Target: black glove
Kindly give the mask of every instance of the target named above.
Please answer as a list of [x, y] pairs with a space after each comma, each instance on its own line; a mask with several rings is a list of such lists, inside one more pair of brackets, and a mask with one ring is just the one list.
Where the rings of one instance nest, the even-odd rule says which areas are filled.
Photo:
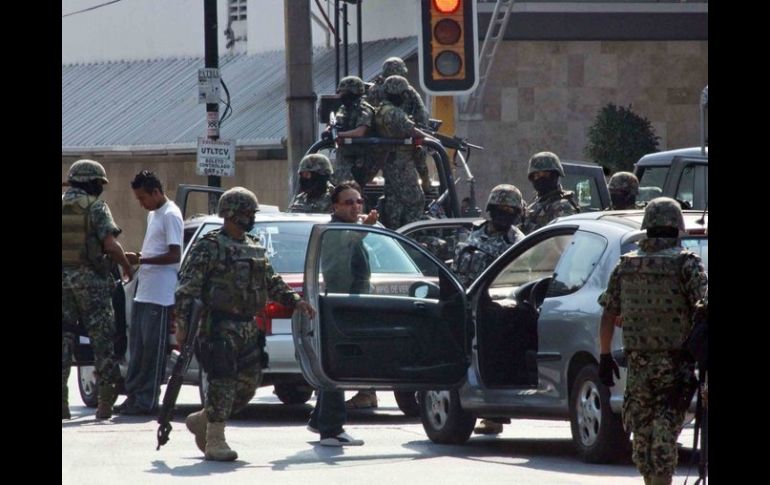
[[323, 133], [322, 131], [321, 138], [323, 140], [333, 140], [333, 136], [331, 132], [329, 131], [324, 131]]
[[620, 379], [619, 368], [616, 362], [610, 353], [600, 354], [599, 370], [598, 373], [601, 382], [608, 387], [614, 386], [614, 381], [612, 375], [614, 373], [616, 378]]

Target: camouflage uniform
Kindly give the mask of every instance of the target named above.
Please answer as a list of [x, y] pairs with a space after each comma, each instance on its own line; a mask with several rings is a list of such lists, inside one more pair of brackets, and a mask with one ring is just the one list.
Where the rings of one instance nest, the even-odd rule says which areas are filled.
[[[268, 298], [293, 309], [300, 298], [274, 271], [257, 237], [246, 233], [243, 240], [232, 239], [223, 229], [210, 232], [194, 244], [180, 272], [180, 279], [176, 292], [176, 324], [185, 333], [188, 323], [185, 319], [188, 315], [194, 298], [200, 298], [206, 306], [205, 320], [201, 322], [200, 349], [207, 348], [211, 353], [201, 359], [209, 380], [205, 409], [208, 422], [223, 422], [232, 414], [244, 408], [254, 395], [261, 376], [265, 341], [254, 322], [254, 314], [264, 306]], [[227, 193], [243, 188], [235, 188], [225, 192], [220, 200], [220, 216], [227, 217]]]
[[[331, 211], [332, 203], [331, 194], [335, 187], [328, 181], [325, 189], [319, 196], [315, 197], [306, 192], [302, 192], [297, 194], [287, 210], [287, 212], [300, 213], [323, 213], [327, 214]], [[310, 172], [329, 176], [333, 174], [333, 169], [330, 162], [327, 157], [321, 154], [313, 154], [303, 157], [298, 168], [298, 174], [305, 172]]]
[[[111, 293], [115, 285], [109, 271], [112, 262], [102, 252], [102, 240], [110, 234], [117, 236], [122, 232], [116, 224], [106, 203], [97, 197], [89, 195], [81, 188], [69, 187], [62, 196], [62, 401], [64, 410], [68, 397], [67, 385], [77, 338], [75, 331], [78, 324], [88, 333], [94, 352], [100, 408], [110, 408], [116, 396], [115, 386], [121, 377], [114, 351], [115, 325]], [[68, 179], [75, 182], [85, 182], [98, 178], [107, 181], [103, 166], [87, 159], [76, 162], [70, 169]]]
[[499, 205], [507, 206], [516, 209], [521, 213], [523, 209], [522, 197], [520, 192], [514, 185], [502, 184], [493, 188], [488, 199], [487, 208], [487, 221], [475, 225], [473, 230], [466, 241], [457, 245], [455, 249], [455, 257], [452, 264], [452, 269], [467, 288], [483, 271], [486, 267], [508, 248], [523, 238], [524, 234], [513, 225], [505, 232], [497, 231], [491, 223], [490, 206]]
[[[677, 464], [677, 438], [682, 428], [684, 417], [697, 383], [694, 376], [694, 364], [685, 358], [680, 347], [692, 324], [692, 315], [697, 301], [703, 298], [707, 285], [707, 275], [698, 256], [681, 248], [678, 238], [650, 237], [640, 241], [640, 249], [624, 255], [611, 274], [607, 289], [598, 300], [608, 313], [622, 316], [623, 342], [629, 365], [623, 407], [623, 423], [627, 431], [634, 433], [632, 459], [646, 480], [656, 477], [654, 483], [669, 483]], [[642, 229], [654, 227], [674, 227], [684, 230], [684, 224], [678, 202], [668, 198], [657, 198], [648, 204], [642, 225]]]
[[636, 198], [639, 192], [639, 183], [637, 178], [633, 173], [627, 172], [617, 172], [609, 179], [608, 188], [611, 198], [611, 206], [609, 210], [625, 210], [638, 208], [636, 202]]
[[[407, 69], [403, 61], [397, 57], [393, 57], [386, 60], [383, 64], [382, 75], [377, 78], [374, 85], [369, 88], [366, 98], [369, 103], [376, 108], [380, 107], [383, 102], [387, 100], [387, 95], [384, 88], [384, 83], [387, 78], [394, 75], [402, 77], [407, 82], [401, 93], [403, 101], [400, 107], [418, 126], [427, 127], [429, 123], [429, 115], [419, 94], [406, 80]], [[424, 147], [420, 146], [414, 149], [413, 154], [416, 169], [425, 188], [429, 187], [430, 179], [427, 163], [427, 151]], [[382, 167], [382, 161], [378, 158], [380, 162], [371, 166], [367, 176], [370, 181]]]
[[[383, 169], [383, 175], [385, 180], [383, 210], [381, 221], [386, 228], [395, 229], [413, 221], [419, 220], [424, 211], [424, 194], [417, 180], [417, 173], [414, 161], [414, 147], [410, 145], [397, 145], [391, 147]], [[404, 138], [410, 136], [414, 124], [403, 110], [386, 101], [381, 106], [375, 117], [375, 128], [380, 136], [387, 138]]]
[[[342, 105], [338, 110], [336, 116], [339, 131], [348, 131], [363, 126], [371, 127], [374, 114], [374, 110], [372, 106], [361, 98], [364, 92], [364, 83], [358, 78], [351, 75], [340, 80], [338, 91], [342, 94], [347, 92], [360, 96], [349, 106]], [[336, 154], [336, 162], [332, 181], [335, 185], [344, 180], [356, 180], [362, 188], [369, 181], [364, 179], [364, 175], [368, 170], [367, 166], [373, 162], [372, 158], [374, 154], [370, 147], [365, 145], [348, 145], [341, 143]]]
[[[574, 200], [574, 193], [570, 191], [564, 191], [559, 183], [555, 189], [540, 196], [527, 207], [524, 221], [521, 226], [523, 233], [528, 234], [545, 225], [553, 219], [578, 213], [580, 209], [578, 205]], [[565, 176], [561, 163], [557, 156], [550, 152], [541, 152], [532, 156], [529, 162], [528, 176], [538, 171], [550, 171], [555, 172], [561, 177]]]
[[335, 186], [327, 182], [327, 188], [321, 196], [317, 198], [312, 198], [305, 192], [297, 194], [287, 210], [287, 212], [296, 213], [321, 213], [328, 214], [331, 210], [332, 203], [331, 194]]

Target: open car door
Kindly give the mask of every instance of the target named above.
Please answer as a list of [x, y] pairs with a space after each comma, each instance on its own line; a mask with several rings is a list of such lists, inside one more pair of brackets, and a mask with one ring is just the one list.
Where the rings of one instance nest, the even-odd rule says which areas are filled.
[[[319, 311], [313, 320], [296, 311], [293, 320], [293, 336], [304, 378], [316, 388], [415, 390], [458, 387], [464, 380], [470, 361], [471, 327], [469, 323], [465, 291], [453, 274], [432, 254], [414, 241], [391, 231], [367, 225], [337, 223], [313, 226], [305, 263], [304, 297]], [[433, 268], [425, 269], [426, 260]]]

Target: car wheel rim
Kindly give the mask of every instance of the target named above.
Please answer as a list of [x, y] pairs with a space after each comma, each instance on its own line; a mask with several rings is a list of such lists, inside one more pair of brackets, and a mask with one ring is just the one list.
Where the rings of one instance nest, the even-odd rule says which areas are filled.
[[428, 412], [428, 418], [431, 424], [434, 429], [440, 429], [445, 426], [449, 416], [450, 402], [450, 395], [449, 391], [428, 391], [426, 394], [426, 401], [425, 405]]
[[80, 370], [79, 375], [82, 392], [86, 395], [94, 395], [96, 391], [95, 388], [96, 382], [96, 378], [94, 372], [94, 368], [90, 366], [84, 366], [79, 369]]
[[581, 442], [584, 446], [589, 447], [593, 445], [597, 441], [601, 423], [601, 398], [598, 387], [592, 381], [586, 381], [581, 387], [577, 397], [576, 414], [577, 412], [577, 426]]

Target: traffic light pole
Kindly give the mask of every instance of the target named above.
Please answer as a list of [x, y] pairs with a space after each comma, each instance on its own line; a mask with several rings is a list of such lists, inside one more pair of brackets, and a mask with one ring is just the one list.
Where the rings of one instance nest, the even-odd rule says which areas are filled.
[[[205, 67], [218, 69], [218, 49], [217, 26], [217, 0], [204, 0], [204, 32], [205, 54]], [[219, 139], [219, 103], [206, 103], [206, 114], [207, 138], [213, 140]], [[209, 194], [209, 213], [215, 213], [218, 199], [217, 194]], [[221, 176], [208, 176], [207, 185], [214, 187], [221, 187]]]
[[317, 97], [313, 90], [312, 57], [311, 16], [309, 0], [284, 0], [286, 63], [286, 93], [288, 138], [287, 143], [288, 197], [287, 206], [293, 198], [295, 190], [295, 183], [299, 162], [307, 149], [315, 142], [317, 134], [317, 122], [315, 112], [315, 104]]

